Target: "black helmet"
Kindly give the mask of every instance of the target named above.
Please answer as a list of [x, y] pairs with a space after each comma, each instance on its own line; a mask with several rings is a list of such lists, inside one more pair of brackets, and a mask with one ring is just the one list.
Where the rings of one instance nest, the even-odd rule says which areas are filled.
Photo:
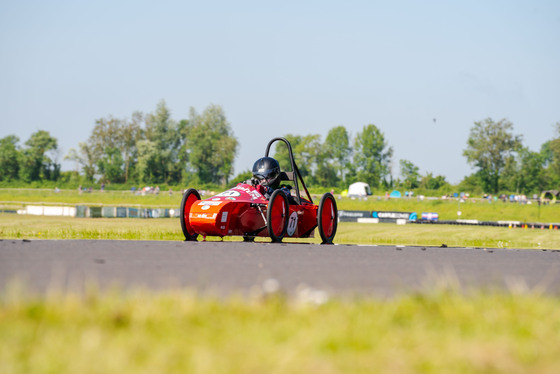
[[268, 186], [275, 189], [279, 186], [280, 182], [280, 167], [278, 161], [273, 158], [269, 157], [264, 157], [259, 159], [255, 162], [252, 170], [253, 176], [261, 185]]

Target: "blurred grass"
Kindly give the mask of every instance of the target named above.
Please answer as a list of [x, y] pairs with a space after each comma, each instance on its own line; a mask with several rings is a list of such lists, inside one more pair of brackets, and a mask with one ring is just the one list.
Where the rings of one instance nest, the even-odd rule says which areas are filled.
[[92, 288], [83, 296], [53, 292], [43, 298], [30, 297], [18, 287], [12, 286], [0, 292], [0, 366], [3, 374], [32, 373], [103, 373], [397, 373], [560, 373], [560, 312], [560, 297], [533, 293], [492, 292], [474, 291], [466, 293], [444, 288], [426, 293], [400, 295], [390, 299], [360, 298], [349, 300], [332, 299], [319, 306], [297, 297], [289, 298], [279, 294], [266, 297], [217, 299], [182, 290], [153, 293], [139, 290], [125, 293], [114, 290], [101, 293]]
[[[450, 246], [473, 247], [547, 249], [560, 249], [560, 230], [550, 230], [472, 226], [438, 225], [427, 225], [409, 224], [405, 225], [385, 224], [369, 224], [340, 222], [334, 242], [340, 244], [439, 246], [443, 244]], [[9, 214], [0, 214], [0, 239], [106, 239], [129, 240], [184, 240], [178, 218], [140, 219], [126, 218], [81, 218], [32, 216]], [[286, 238], [285, 242], [303, 242], [320, 243], [318, 232], [315, 237], [310, 239], [294, 239]], [[223, 240], [241, 240], [241, 237], [227, 237]], [[257, 238], [257, 241], [269, 241], [269, 238]], [[220, 240], [220, 238], [209, 238], [207, 240]]]

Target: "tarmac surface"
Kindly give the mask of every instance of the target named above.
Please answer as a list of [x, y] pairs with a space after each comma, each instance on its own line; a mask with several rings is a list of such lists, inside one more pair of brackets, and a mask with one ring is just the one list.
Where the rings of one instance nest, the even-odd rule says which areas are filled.
[[279, 290], [288, 294], [309, 290], [319, 291], [328, 295], [371, 295], [384, 297], [412, 291], [428, 291], [438, 287], [454, 286], [463, 289], [505, 289], [513, 292], [534, 291], [560, 295], [560, 250], [534, 250], [422, 247], [331, 245], [281, 243], [205, 242], [82, 240], [0, 240], [0, 283], [2, 289], [13, 280], [21, 281], [29, 292], [41, 294], [54, 290], [61, 291], [82, 292], [92, 285], [102, 288], [165, 290], [185, 289], [218, 295], [245, 294], [261, 290]]

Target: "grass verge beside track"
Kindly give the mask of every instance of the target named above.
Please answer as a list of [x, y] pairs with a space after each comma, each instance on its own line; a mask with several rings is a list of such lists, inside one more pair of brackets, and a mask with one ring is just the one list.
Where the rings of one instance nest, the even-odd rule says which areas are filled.
[[[514, 229], [478, 226], [432, 225], [411, 225], [346, 223], [341, 222], [338, 227], [335, 243], [340, 244], [412, 245], [417, 246], [440, 246], [444, 244], [448, 246], [501, 248], [560, 249], [560, 230]], [[184, 240], [178, 219], [168, 219], [80, 218], [60, 217], [26, 216], [11, 214], [0, 214], [0, 239], [107, 239], [130, 240]], [[284, 239], [287, 241], [320, 243], [317, 232], [315, 239]], [[241, 240], [237, 237], [226, 237], [225, 240]], [[219, 238], [208, 238], [208, 240], [219, 240]], [[263, 241], [270, 241], [266, 237]]]
[[353, 244], [403, 245], [412, 246], [438, 246], [445, 245], [449, 247], [474, 247], [499, 248], [548, 249], [560, 249], [560, 230], [548, 230], [477, 226], [435, 225], [427, 225], [409, 224], [405, 225], [383, 224], [340, 223], [336, 238], [336, 243]]
[[11, 286], [0, 293], [0, 366], [5, 374], [28, 373], [104, 373], [415, 373], [560, 373], [560, 314], [560, 298], [546, 295], [480, 292], [463, 293], [444, 289], [430, 293], [401, 295], [387, 300], [368, 298], [345, 301], [333, 299], [317, 306], [299, 298], [288, 299], [281, 294], [246, 299], [234, 297], [225, 300], [203, 297], [187, 291], [173, 291], [154, 293], [140, 291], [127, 293], [116, 291], [101, 294], [93, 289], [84, 296], [52, 292], [43, 299], [25, 296], [20, 287]]

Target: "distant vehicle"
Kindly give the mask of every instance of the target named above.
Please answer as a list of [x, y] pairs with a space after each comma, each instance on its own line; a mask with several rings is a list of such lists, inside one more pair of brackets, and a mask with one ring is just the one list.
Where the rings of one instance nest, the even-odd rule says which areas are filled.
[[[254, 241], [255, 237], [270, 237], [273, 242], [281, 242], [285, 237], [300, 238], [314, 237], [315, 227], [318, 229], [323, 244], [332, 244], [337, 230], [338, 216], [336, 201], [331, 193], [326, 193], [322, 196], [319, 205], [315, 205], [307, 189], [294, 159], [291, 145], [286, 138], [274, 138], [267, 144], [265, 156], [268, 157], [272, 144], [277, 141], [285, 143], [288, 149], [292, 171], [281, 172], [281, 180], [292, 183], [290, 197], [281, 189], [275, 190], [268, 200], [259, 192], [254, 183], [240, 183], [235, 187], [203, 200], [197, 190], [191, 188], [184, 193], [181, 205], [180, 222], [186, 241], [197, 240], [198, 236], [242, 236], [245, 241]], [[300, 196], [300, 183], [305, 193], [305, 197]]]

